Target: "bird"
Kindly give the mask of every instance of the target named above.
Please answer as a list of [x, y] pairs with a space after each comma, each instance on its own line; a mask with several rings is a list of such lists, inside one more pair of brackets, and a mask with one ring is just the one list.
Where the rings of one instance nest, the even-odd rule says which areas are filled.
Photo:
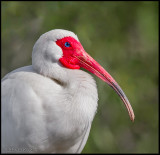
[[12, 71], [4, 76], [1, 81], [1, 118], [2, 116], [1, 123], [2, 127], [1, 134], [2, 137], [1, 144], [2, 153], [77, 153], [81, 153], [87, 141], [90, 132], [91, 126], [97, 110], [98, 104], [98, 95], [96, 82], [91, 74], [85, 71], [86, 70], [97, 76], [115, 90], [115, 91], [120, 97], [126, 107], [131, 120], [134, 121], [135, 116], [131, 105], [125, 94], [121, 88], [111, 75], [96, 61], [85, 51], [76, 34], [72, 31], [61, 29], [53, 29], [41, 35], [34, 45], [32, 52], [32, 65], [21, 67]]

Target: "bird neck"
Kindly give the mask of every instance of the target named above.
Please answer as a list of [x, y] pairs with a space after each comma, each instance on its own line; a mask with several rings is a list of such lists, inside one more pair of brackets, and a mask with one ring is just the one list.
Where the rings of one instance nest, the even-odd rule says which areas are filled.
[[60, 85], [65, 86], [69, 83], [69, 78], [66, 77], [68, 77], [67, 70], [69, 70], [64, 67], [58, 62], [56, 63], [44, 63], [40, 65], [38, 64], [39, 65], [35, 64], [32, 64], [33, 69], [38, 73], [53, 80]]

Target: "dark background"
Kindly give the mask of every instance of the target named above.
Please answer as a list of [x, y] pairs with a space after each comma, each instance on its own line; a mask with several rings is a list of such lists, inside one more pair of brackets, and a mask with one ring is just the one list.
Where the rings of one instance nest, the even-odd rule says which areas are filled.
[[83, 153], [158, 153], [158, 2], [145, 1], [129, 2], [125, 1], [81, 2], [75, 2], [71, 1], [61, 2], [8, 2], [3, 1], [1, 5], [2, 10], [1, 29], [2, 50], [1, 57], [2, 55], [1, 78], [7, 73], [17, 68], [27, 65], [31, 65], [31, 57], [32, 47], [41, 34], [53, 29], [66, 29], [75, 32], [78, 36], [85, 50], [107, 70], [116, 80], [125, 92], [131, 103], [135, 113], [135, 121], [133, 124], [130, 120], [124, 105], [116, 93], [105, 83], [98, 78], [94, 76], [98, 85], [99, 101], [98, 110], [92, 125], [91, 132]]

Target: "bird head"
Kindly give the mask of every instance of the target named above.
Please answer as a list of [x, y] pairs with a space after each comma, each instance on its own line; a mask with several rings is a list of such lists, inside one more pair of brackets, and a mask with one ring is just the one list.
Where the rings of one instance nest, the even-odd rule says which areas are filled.
[[134, 113], [129, 101], [121, 88], [111, 75], [97, 62], [87, 53], [85, 51], [83, 47], [79, 41], [77, 36], [72, 32], [65, 30], [56, 29], [48, 32], [42, 35], [38, 40], [34, 46], [32, 56], [32, 63], [33, 67], [41, 73], [45, 75], [46, 74], [55, 70], [53, 66], [57, 65], [55, 66], [60, 70], [64, 68], [73, 69], [78, 69], [83, 68], [87, 70], [95, 75], [112, 87], [120, 97], [124, 103], [128, 111], [131, 121], [134, 121]]

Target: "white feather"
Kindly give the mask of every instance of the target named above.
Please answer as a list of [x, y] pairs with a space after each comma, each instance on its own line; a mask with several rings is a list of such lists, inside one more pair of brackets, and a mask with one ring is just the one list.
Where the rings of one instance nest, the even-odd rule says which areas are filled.
[[62, 55], [61, 49], [55, 44], [55, 40], [67, 36], [71, 36], [78, 40], [77, 36], [73, 32], [62, 30], [52, 30], [42, 35], [36, 43], [33, 49], [32, 60], [32, 65], [20, 68], [6, 75], [2, 80], [2, 122], [2, 152], [23, 153], [31, 152], [42, 153], [80, 153], [83, 149], [89, 134], [92, 121], [96, 112], [98, 99], [96, 83], [95, 82], [91, 75], [81, 70], [73, 70], [63, 67], [58, 60]]

